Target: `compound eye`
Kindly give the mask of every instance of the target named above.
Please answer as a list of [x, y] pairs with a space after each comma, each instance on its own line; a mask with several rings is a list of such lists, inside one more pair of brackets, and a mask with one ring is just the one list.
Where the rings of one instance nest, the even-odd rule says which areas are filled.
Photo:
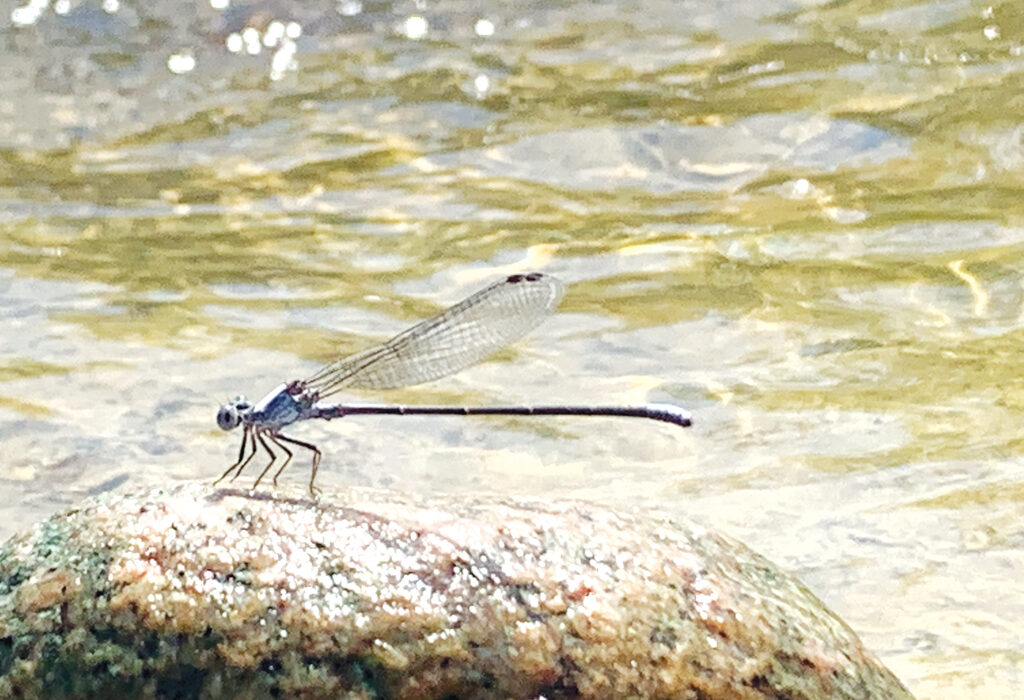
[[217, 422], [219, 427], [224, 430], [230, 430], [238, 426], [240, 422], [240, 418], [234, 406], [221, 406], [217, 415]]

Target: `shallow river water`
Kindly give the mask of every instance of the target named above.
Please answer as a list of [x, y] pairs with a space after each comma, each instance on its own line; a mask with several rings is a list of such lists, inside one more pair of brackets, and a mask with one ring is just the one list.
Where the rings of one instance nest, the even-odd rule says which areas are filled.
[[[282, 381], [305, 377], [320, 363], [387, 337], [504, 274], [536, 269], [560, 276], [570, 287], [557, 315], [495, 360], [429, 385], [352, 398], [408, 403], [680, 403], [695, 412], [693, 429], [609, 419], [352, 418], [292, 430], [326, 450], [320, 485], [381, 485], [415, 491], [583, 498], [626, 508], [654, 508], [701, 519], [793, 571], [852, 626], [919, 698], [1018, 698], [1024, 681], [1024, 450], [1024, 17], [1017, 3], [856, 1], [844, 2], [276, 2], [122, 3], [118, 0], [0, 1], [0, 455], [2, 538], [85, 497], [123, 485], [213, 479], [234, 459], [238, 442], [215, 426], [216, 405], [241, 392], [255, 399]], [[309, 464], [298, 456], [283, 478], [304, 483]]]

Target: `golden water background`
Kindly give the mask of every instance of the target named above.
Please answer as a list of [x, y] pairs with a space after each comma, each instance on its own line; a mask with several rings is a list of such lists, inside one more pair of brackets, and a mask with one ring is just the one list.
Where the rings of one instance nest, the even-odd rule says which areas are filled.
[[[530, 497], [578, 497], [629, 508], [669, 510], [733, 534], [799, 576], [855, 629], [920, 698], [1015, 699], [1024, 683], [1024, 380], [1024, 138], [1024, 14], [1017, 3], [935, 2], [379, 2], [58, 2], [0, 5], [0, 466], [2, 537], [92, 494], [123, 485], [211, 479], [234, 458], [238, 440], [215, 429], [216, 405], [241, 391], [253, 398], [339, 354], [361, 349], [505, 273], [539, 268], [571, 283], [559, 314], [498, 360], [437, 383], [358, 400], [471, 403], [675, 401], [695, 411], [694, 429], [613, 420], [351, 419], [293, 430], [324, 447], [323, 485], [366, 484], [453, 493], [484, 490]], [[303, 482], [307, 466], [297, 463], [285, 477]]]

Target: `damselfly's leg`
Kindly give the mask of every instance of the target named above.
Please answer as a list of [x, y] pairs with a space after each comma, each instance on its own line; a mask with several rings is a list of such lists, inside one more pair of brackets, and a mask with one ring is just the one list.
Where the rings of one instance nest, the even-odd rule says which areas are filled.
[[[318, 468], [322, 455], [321, 451], [313, 444], [305, 442], [279, 434], [275, 438], [309, 449], [313, 452], [313, 459], [311, 476], [309, 484], [310, 494], [315, 497], [318, 490], [314, 488], [314, 483]], [[276, 487], [278, 478], [283, 470], [284, 466], [283, 464], [280, 470], [274, 475], [273, 482]]]
[[235, 472], [231, 477], [229, 481], [234, 482], [241, 474], [245, 468], [257, 454], [258, 452], [256, 441], [260, 434], [260, 429], [256, 427], [253, 427], [250, 432], [251, 442], [251, 451], [248, 456], [238, 467]]
[[265, 439], [265, 432], [257, 430], [255, 435], [264, 449], [270, 457], [270, 460], [258, 479], [253, 485], [252, 489], [255, 489], [263, 475], [265, 473], [269, 470], [276, 460], [276, 454], [269, 446]]
[[[227, 469], [213, 484], [215, 486], [222, 481], [235, 470], [239, 470], [231, 480], [233, 481], [244, 468], [256, 453], [255, 439], [252, 426], [246, 425], [243, 430], [243, 439], [240, 448], [238, 460]], [[252, 451], [247, 458], [245, 457], [246, 447], [250, 442]]]
[[[267, 433], [266, 435], [270, 441], [286, 453], [287, 456], [284, 462], [278, 471], [278, 473], [284, 469], [293, 457], [293, 453], [285, 446], [279, 442], [276, 435], [272, 433]], [[268, 472], [273, 464], [273, 460], [271, 460], [259, 476], [253, 485], [253, 489], [257, 487]], [[275, 487], [276, 485], [276, 476], [275, 478]]]

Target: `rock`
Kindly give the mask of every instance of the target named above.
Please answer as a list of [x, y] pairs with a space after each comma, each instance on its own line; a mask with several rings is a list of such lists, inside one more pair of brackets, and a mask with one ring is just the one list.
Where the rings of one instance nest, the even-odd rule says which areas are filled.
[[173, 488], [104, 495], [13, 538], [0, 548], [0, 697], [7, 698], [562, 698], [816, 698], [911, 698], [907, 690], [861, 644], [853, 632], [797, 582], [745, 547], [690, 522], [613, 511], [587, 503], [424, 497], [369, 490], [325, 494], [318, 503], [291, 492], [253, 492], [182, 484]]

